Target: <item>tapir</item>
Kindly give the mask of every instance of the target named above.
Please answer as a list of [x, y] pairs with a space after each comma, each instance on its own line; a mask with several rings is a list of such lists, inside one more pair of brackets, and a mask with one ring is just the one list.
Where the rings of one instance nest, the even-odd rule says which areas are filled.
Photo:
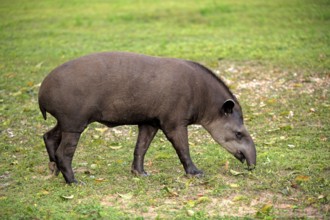
[[151, 142], [160, 128], [174, 148], [184, 168], [186, 174], [194, 176], [203, 174], [201, 170], [197, 169], [190, 156], [187, 127], [192, 124], [199, 124], [208, 131], [213, 139], [244, 164], [247, 160], [248, 169], [253, 169], [256, 164], [256, 151], [254, 143], [244, 124], [242, 109], [237, 99], [221, 79], [216, 76], [211, 70], [196, 62], [173, 58], [156, 57], [126, 52], [102, 52], [88, 55], [66, 62], [49, 73], [41, 84], [38, 97], [39, 106], [45, 120], [47, 112], [57, 119], [57, 125], [42, 136], [49, 156], [49, 165], [52, 171], [57, 174], [61, 172], [67, 184], [77, 183], [72, 168], [72, 161], [80, 137], [85, 128], [92, 122], [98, 122], [110, 127], [125, 125], [138, 125], [138, 136], [134, 152], [134, 157], [131, 169], [133, 174], [142, 175], [147, 175], [144, 166], [144, 158]]

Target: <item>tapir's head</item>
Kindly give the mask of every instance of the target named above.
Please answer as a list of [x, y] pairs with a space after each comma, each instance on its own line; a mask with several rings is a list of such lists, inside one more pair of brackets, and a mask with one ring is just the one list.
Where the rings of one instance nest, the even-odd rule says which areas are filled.
[[250, 135], [244, 125], [242, 111], [240, 106], [231, 99], [227, 99], [229, 100], [224, 101], [216, 113], [217, 115], [209, 122], [204, 126], [216, 141], [243, 163], [244, 163], [245, 159], [247, 161], [248, 169], [254, 169], [256, 162], [256, 151], [254, 143]]

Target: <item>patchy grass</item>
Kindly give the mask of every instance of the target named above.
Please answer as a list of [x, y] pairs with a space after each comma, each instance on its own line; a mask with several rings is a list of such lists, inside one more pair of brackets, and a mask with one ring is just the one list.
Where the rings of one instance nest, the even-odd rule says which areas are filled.
[[[329, 218], [329, 158], [330, 111], [329, 90], [330, 86], [329, 63], [329, 3], [325, 1], [239, 1], [202, 1], [198, 2], [182, 1], [116, 1], [111, 3], [82, 1], [14, 1], [0, 2], [0, 51], [0, 133], [0, 193], [1, 219], [99, 219], [145, 218], [152, 219], [259, 218], [263, 219], [296, 218]], [[62, 177], [51, 177], [47, 168], [48, 158], [41, 135], [54, 125], [54, 119], [43, 120], [37, 106], [37, 94], [40, 82], [51, 69], [69, 59], [86, 53], [105, 50], [126, 50], [162, 56], [180, 57], [199, 61], [211, 67], [227, 82], [242, 104], [247, 125], [256, 142], [258, 153], [258, 168], [250, 173], [242, 165], [215, 143], [205, 131], [197, 126], [190, 127], [189, 136], [193, 160], [207, 175], [200, 179], [185, 177], [182, 167], [174, 151], [162, 133], [158, 133], [146, 157], [146, 168], [152, 175], [146, 178], [135, 177], [129, 173], [137, 131], [135, 126], [109, 129], [97, 124], [92, 124], [82, 137], [73, 162], [77, 178], [87, 184], [83, 186], [66, 186]]]

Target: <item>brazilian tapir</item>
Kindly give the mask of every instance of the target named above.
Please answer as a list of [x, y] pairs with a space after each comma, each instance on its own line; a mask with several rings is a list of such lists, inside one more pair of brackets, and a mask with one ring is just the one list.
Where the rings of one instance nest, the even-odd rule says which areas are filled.
[[57, 119], [57, 125], [43, 136], [47, 151], [49, 155], [51, 170], [56, 173], [62, 173], [67, 183], [77, 182], [71, 166], [74, 153], [81, 134], [88, 125], [93, 122], [98, 122], [111, 127], [123, 125], [138, 125], [138, 136], [132, 166], [132, 172], [139, 175], [146, 175], [144, 168], [144, 157], [149, 146], [157, 131], [161, 129], [176, 151], [186, 173], [192, 175], [199, 175], [203, 172], [196, 168], [190, 157], [187, 130], [187, 126], [193, 124], [202, 125], [218, 143], [242, 162], [247, 161], [248, 168], [252, 169], [256, 164], [256, 151], [254, 143], [243, 122], [243, 116], [241, 107], [235, 97], [224, 83], [211, 71], [205, 67], [195, 62], [171, 58], [163, 58], [125, 52], [104, 52], [84, 56], [67, 62], [53, 70], [42, 82], [39, 93], [39, 106], [44, 118], [47, 112]]

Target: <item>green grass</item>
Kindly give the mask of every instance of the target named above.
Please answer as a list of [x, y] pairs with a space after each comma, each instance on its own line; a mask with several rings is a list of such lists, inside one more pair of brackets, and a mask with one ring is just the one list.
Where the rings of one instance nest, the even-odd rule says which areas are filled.
[[[225, 1], [113, 1], [12, 1], [0, 1], [0, 195], [0, 219], [152, 219], [259, 218], [263, 219], [284, 218], [329, 218], [330, 133], [329, 68], [330, 4], [327, 0]], [[53, 68], [70, 59], [93, 52], [115, 50], [130, 51], [160, 56], [178, 57], [198, 61], [212, 68], [226, 80], [234, 93], [238, 95], [244, 111], [247, 125], [257, 145], [258, 159], [257, 169], [251, 173], [245, 172], [245, 167], [215, 143], [203, 129], [192, 127], [189, 134], [193, 159], [199, 168], [204, 170], [206, 176], [200, 179], [186, 178], [174, 150], [160, 131], [146, 155], [146, 168], [152, 175], [146, 178], [135, 177], [129, 174], [137, 131], [135, 126], [107, 129], [95, 123], [83, 134], [73, 162], [77, 178], [86, 183], [86, 186], [66, 186], [61, 175], [57, 178], [48, 176], [48, 158], [41, 136], [54, 125], [54, 119], [43, 120], [37, 104], [38, 85]]]

